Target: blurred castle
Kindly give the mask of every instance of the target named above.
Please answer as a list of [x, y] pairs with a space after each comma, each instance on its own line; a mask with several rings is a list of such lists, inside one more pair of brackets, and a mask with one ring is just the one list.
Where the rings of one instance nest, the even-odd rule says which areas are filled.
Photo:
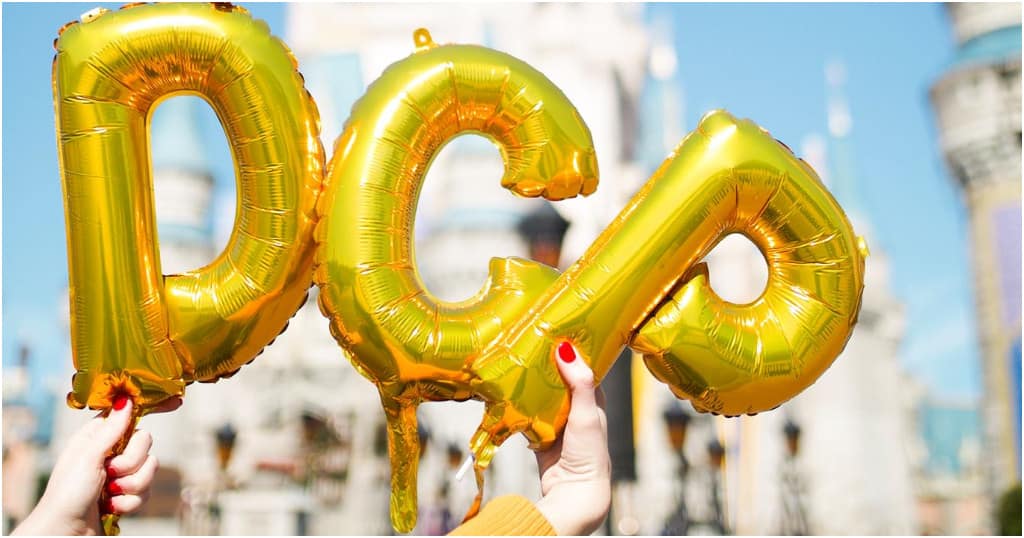
[[[501, 161], [496, 148], [477, 136], [462, 137], [445, 148], [434, 162], [422, 193], [416, 228], [417, 261], [428, 289], [445, 300], [460, 300], [478, 291], [491, 256], [538, 256], [539, 250], [521, 223], [538, 217], [569, 222], [559, 258], [547, 262], [565, 267], [579, 256], [686, 133], [682, 87], [671, 25], [644, 22], [643, 6], [610, 4], [439, 5], [289, 4], [284, 38], [293, 50], [321, 113], [325, 147], [331, 148], [354, 102], [387, 65], [412, 53], [412, 30], [427, 26], [438, 42], [479, 43], [503, 50], [535, 66], [561, 87], [591, 128], [601, 164], [602, 184], [592, 197], [556, 203], [518, 199], [500, 188]], [[920, 397], [899, 389], [910, 383], [898, 367], [896, 350], [903, 333], [902, 309], [889, 292], [887, 259], [876, 247], [869, 259], [861, 319], [844, 353], [813, 387], [776, 411], [735, 420], [696, 414], [649, 375], [638, 357], [625, 356], [606, 380], [616, 471], [613, 512], [605, 532], [617, 534], [702, 533], [783, 534], [912, 534], [920, 531], [912, 481], [927, 442], [918, 435]], [[386, 448], [382, 443], [383, 418], [375, 388], [350, 367], [315, 306], [316, 288], [286, 330], [266, 352], [228, 381], [188, 387], [184, 406], [175, 413], [145, 417], [141, 426], [155, 434], [154, 451], [164, 466], [145, 513], [122, 521], [125, 534], [390, 534]], [[196, 119], [197, 100], [173, 99], [162, 105], [153, 127], [155, 183], [161, 255], [164, 274], [200, 267], [216, 255], [214, 222], [228, 221], [214, 211], [213, 184], [202, 141], [206, 136]], [[483, 410], [478, 402], [427, 404], [420, 410], [426, 448], [420, 468], [420, 534], [444, 533], [465, 510], [476, 488], [472, 481], [452, 479]], [[857, 230], [871, 242], [870, 224], [858, 202], [852, 152], [848, 140], [853, 118], [842, 94], [842, 68], [829, 69], [829, 136], [803, 151], [851, 215]], [[763, 256], [748, 242], [729, 237], [709, 257], [713, 287], [727, 299], [758, 296], [766, 278]], [[538, 497], [535, 463], [521, 436], [503, 445], [492, 466], [486, 498], [509, 492]], [[89, 415], [61, 407], [56, 423], [51, 455]], [[5, 401], [5, 448], [8, 405]]]
[[994, 498], [1021, 479], [1021, 77], [1021, 5], [1017, 3], [947, 4], [957, 43], [956, 54], [949, 68], [931, 87], [931, 100], [936, 112], [942, 150], [951, 173], [961, 188], [969, 214], [974, 283], [982, 353], [983, 395], [982, 410], [987, 458], [986, 483], [989, 495]]
[[4, 534], [8, 534], [15, 524], [26, 517], [35, 504], [34, 491], [37, 485], [36, 470], [38, 466], [39, 452], [36, 445], [37, 417], [29, 405], [26, 398], [29, 385], [29, 370], [30, 350], [23, 345], [19, 350], [18, 362], [12, 367], [5, 367], [3, 377], [2, 431], [3, 438], [3, 485], [2, 498], [4, 518], [3, 525]]

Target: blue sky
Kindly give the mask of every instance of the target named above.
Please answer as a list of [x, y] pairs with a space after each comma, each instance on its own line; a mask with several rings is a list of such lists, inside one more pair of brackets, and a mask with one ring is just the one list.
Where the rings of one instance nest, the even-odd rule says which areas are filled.
[[825, 64], [836, 59], [846, 64], [846, 93], [854, 122], [850, 140], [855, 161], [859, 198], [873, 230], [871, 241], [874, 252], [884, 251], [890, 262], [892, 292], [904, 303], [907, 323], [900, 361], [938, 392], [956, 399], [978, 397], [981, 389], [965, 213], [959, 190], [944, 169], [935, 131], [936, 124], [928, 97], [928, 88], [950, 64], [956, 48], [951, 26], [943, 7], [938, 4], [790, 4], [658, 5], [651, 6], [648, 17], [671, 17], [675, 26], [677, 51], [685, 93], [688, 126], [692, 127], [705, 110], [724, 107], [737, 115], [752, 118], [794, 148], [810, 133], [827, 134]]
[[[893, 291], [906, 307], [907, 329], [900, 360], [936, 392], [955, 398], [977, 398], [980, 387], [965, 217], [959, 193], [942, 166], [927, 89], [954, 56], [952, 30], [941, 6], [933, 4], [769, 4], [679, 5], [657, 4], [648, 9], [649, 20], [670, 18], [675, 30], [688, 127], [694, 126], [702, 113], [713, 108], [725, 108], [739, 116], [752, 118], [795, 149], [808, 134], [826, 135], [825, 63], [838, 59], [847, 65], [846, 93], [854, 119], [850, 142], [856, 161], [859, 196], [873, 229], [872, 248], [889, 256]], [[35, 373], [44, 375], [65, 369], [60, 328], [56, 325], [60, 294], [67, 281], [63, 208], [57, 163], [50, 73], [56, 29], [95, 4], [3, 4], [3, 361], [6, 366], [16, 359], [19, 340], [31, 341], [36, 357]], [[254, 16], [267, 21], [275, 35], [284, 36], [285, 7], [272, 4], [248, 4]], [[221, 186], [233, 180], [225, 142], [215, 141], [217, 155], [224, 155], [215, 172]]]

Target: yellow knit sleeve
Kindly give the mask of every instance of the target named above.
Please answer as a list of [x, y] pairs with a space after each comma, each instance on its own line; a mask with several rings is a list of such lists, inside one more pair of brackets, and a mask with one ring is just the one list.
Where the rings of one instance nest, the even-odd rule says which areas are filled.
[[555, 536], [556, 532], [551, 525], [530, 501], [523, 497], [515, 495], [508, 495], [496, 498], [487, 504], [477, 516], [453, 530], [449, 535], [454, 536], [477, 535], [475, 536], [500, 535]]

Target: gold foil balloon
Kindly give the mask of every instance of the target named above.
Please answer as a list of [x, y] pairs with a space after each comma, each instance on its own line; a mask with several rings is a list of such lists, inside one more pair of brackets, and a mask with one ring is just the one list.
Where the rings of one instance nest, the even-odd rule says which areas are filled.
[[[425, 30], [416, 32], [417, 52], [387, 69], [354, 107], [330, 165], [325, 192], [318, 206], [316, 281], [321, 287], [320, 306], [357, 369], [378, 385], [388, 422], [392, 480], [392, 521], [398, 531], [409, 532], [415, 524], [418, 447], [416, 408], [421, 401], [478, 398], [487, 402], [484, 420], [471, 442], [478, 486], [497, 446], [514, 433], [524, 432], [534, 449], [548, 448], [564, 425], [570, 402], [552, 357], [558, 344], [569, 339], [579, 348], [600, 380], [627, 343], [644, 353], [651, 371], [699, 409], [728, 414], [753, 413], [780, 405], [814, 381], [844, 348], [860, 307], [864, 249], [837, 204], [807, 165], [750, 121], [737, 121], [724, 112], [709, 113], [578, 262], [560, 277], [552, 268], [519, 259], [493, 259], [487, 284], [475, 298], [451, 305], [431, 296], [418, 277], [411, 238], [418, 194], [432, 157], [454, 136], [468, 131], [485, 135], [498, 145], [507, 165], [502, 184], [519, 195], [560, 199], [594, 191], [598, 171], [589, 132], [567, 98], [540, 73], [502, 53], [474, 46], [434, 46]], [[729, 305], [711, 292], [699, 262], [726, 234], [745, 233], [763, 250], [771, 269], [767, 290], [751, 305]]]
[[[63, 29], [55, 44], [54, 88], [67, 226], [73, 351], [77, 369], [70, 401], [73, 405], [106, 409], [114, 392], [127, 391], [141, 408], [182, 392], [184, 381], [210, 381], [233, 372], [257, 355], [284, 327], [304, 300], [311, 281], [314, 210], [322, 179], [323, 161], [317, 112], [288, 49], [242, 8], [221, 4], [156, 4], [135, 6], [115, 12], [95, 11]], [[236, 164], [238, 206], [236, 224], [226, 249], [209, 265], [180, 275], [162, 276], [156, 239], [148, 129], [152, 113], [161, 100], [178, 94], [198, 94], [213, 107], [225, 128]]]
[[473, 396], [467, 362], [527, 311], [558, 274], [550, 267], [522, 259], [492, 259], [488, 281], [478, 295], [459, 304], [436, 300], [423, 286], [416, 269], [412, 237], [418, 195], [432, 158], [452, 137], [471, 132], [488, 137], [500, 148], [506, 167], [502, 185], [523, 196], [542, 196], [554, 200], [594, 191], [597, 180], [597, 166], [589, 131], [566, 97], [543, 75], [521, 61], [500, 52], [476, 46], [436, 46], [424, 29], [414, 35], [418, 49], [409, 57], [390, 66], [355, 105], [335, 147], [318, 212], [315, 280], [321, 288], [320, 307], [331, 320], [331, 333], [348, 352], [355, 367], [378, 386], [388, 423], [392, 481], [391, 517], [394, 527], [401, 532], [411, 531], [416, 522], [416, 488], [419, 445], [415, 408], [423, 400], [464, 400]]
[[[732, 415], [772, 409], [802, 391], [826, 369], [845, 346], [859, 310], [866, 248], [811, 168], [754, 124], [717, 111], [706, 116], [583, 256], [562, 275], [542, 264], [520, 259], [492, 259], [489, 279], [478, 295], [460, 303], [441, 302], [426, 291], [416, 270], [412, 231], [419, 192], [432, 159], [449, 140], [463, 133], [481, 134], [497, 144], [506, 163], [502, 185], [519, 195], [557, 200], [595, 191], [598, 167], [589, 131], [568, 99], [541, 73], [503, 53], [476, 46], [435, 46], [425, 29], [415, 32], [416, 53], [388, 68], [356, 104], [336, 147], [321, 198], [322, 161], [317, 113], [287, 48], [239, 8], [224, 4], [161, 4], [108, 13], [100, 8], [61, 30], [54, 67], [54, 88], [68, 233], [73, 352], [77, 371], [68, 403], [106, 409], [117, 394], [128, 394], [142, 413], [194, 380], [209, 381], [232, 374], [272, 340], [303, 301], [312, 276], [321, 287], [320, 306], [358, 371], [377, 384], [387, 418], [392, 475], [391, 520], [398, 531], [409, 532], [415, 524], [418, 455], [416, 408], [421, 401], [482, 399], [486, 414], [472, 442], [478, 486], [498, 444], [522, 431], [536, 450], [550, 446], [568, 418], [568, 395], [551, 357], [558, 344], [569, 339], [583, 353], [600, 380], [625, 344], [644, 353], [650, 371], [699, 410]], [[148, 120], [160, 100], [183, 93], [199, 94], [216, 110], [228, 134], [239, 180], [239, 212], [229, 246], [212, 264], [183, 275], [161, 276], [155, 229], [148, 146]], [[762, 296], [746, 306], [724, 302], [711, 291], [701, 259], [729, 233], [743, 233], [762, 249], [769, 265], [769, 281]]]
[[[77, 372], [67, 401], [74, 407], [109, 408], [115, 395], [128, 394], [141, 414], [169, 396], [182, 394], [185, 382], [210, 381], [229, 375], [256, 356], [281, 331], [305, 299], [311, 280], [315, 204], [322, 180], [323, 160], [317, 112], [288, 49], [244, 9], [226, 4], [157, 4], [128, 6], [113, 13], [99, 7], [61, 29], [53, 69], [57, 133], [66, 215], [70, 289], [72, 351]], [[184, 94], [199, 95], [213, 107], [225, 129], [236, 165], [238, 205], [235, 227], [226, 249], [210, 265], [179, 275], [162, 276], [156, 232], [148, 132], [153, 111], [164, 98]]]
[[[843, 349], [858, 315], [862, 291], [865, 247], [855, 235], [843, 212], [808, 165], [750, 121], [739, 121], [719, 110], [706, 115], [585, 254], [542, 294], [528, 315], [518, 319], [473, 362], [474, 390], [488, 403], [485, 418], [471, 444], [479, 466], [488, 464], [495, 447], [514, 432], [524, 432], [534, 449], [549, 446], [565, 423], [569, 402], [552, 357], [558, 343], [568, 339], [588, 358], [598, 380], [605, 375], [625, 343], [644, 353], [647, 366], [680, 397], [690, 399], [698, 410], [734, 415], [771, 409], [793, 397], [817, 379]], [[747, 235], [764, 253], [769, 269], [767, 289], [750, 305], [734, 305], [719, 299], [707, 285], [706, 267], [696, 265], [723, 237], [733, 232]]]

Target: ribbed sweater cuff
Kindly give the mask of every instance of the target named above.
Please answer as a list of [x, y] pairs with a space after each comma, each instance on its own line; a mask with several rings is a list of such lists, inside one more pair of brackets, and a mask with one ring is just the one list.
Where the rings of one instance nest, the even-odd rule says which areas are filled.
[[475, 535], [479, 536], [516, 535], [541, 536], [553, 536], [557, 534], [552, 526], [530, 501], [523, 497], [515, 495], [498, 497], [486, 504], [477, 516], [452, 531], [449, 535], [456, 536]]

